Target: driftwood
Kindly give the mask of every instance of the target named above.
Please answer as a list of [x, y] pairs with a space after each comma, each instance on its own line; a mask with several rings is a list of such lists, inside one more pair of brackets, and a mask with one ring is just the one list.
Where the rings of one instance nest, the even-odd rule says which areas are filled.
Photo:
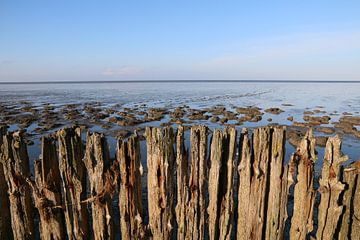
[[86, 205], [82, 201], [86, 199], [86, 182], [85, 167], [82, 160], [84, 156], [83, 150], [83, 146], [81, 138], [81, 132], [80, 128], [66, 128], [58, 131], [59, 155], [59, 168], [62, 181], [64, 210], [67, 234], [70, 239], [84, 239], [88, 237], [88, 219]]
[[211, 143], [209, 179], [209, 204], [208, 208], [209, 220], [209, 239], [230, 239], [232, 235], [234, 206], [233, 201], [233, 188], [235, 164], [236, 140], [236, 132], [235, 128], [225, 128], [223, 132], [216, 129], [214, 130]]
[[341, 150], [341, 141], [337, 136], [329, 138], [326, 145], [322, 169], [321, 178], [319, 181], [320, 186], [318, 190], [321, 194], [321, 198], [320, 203], [318, 209], [318, 220], [317, 239], [333, 239], [335, 235], [335, 231], [341, 214], [343, 210], [343, 206], [338, 204], [340, 195], [346, 186], [339, 181], [340, 171], [340, 164], [348, 159], [348, 157], [342, 155]]
[[114, 190], [115, 192], [114, 180], [111, 173], [109, 172], [111, 163], [110, 164], [109, 148], [105, 137], [103, 134], [95, 133], [88, 133], [87, 135], [86, 150], [84, 159], [84, 163], [87, 171], [90, 185], [89, 186], [92, 217], [93, 235], [93, 239], [97, 240], [114, 239], [113, 218], [112, 203]]
[[123, 140], [118, 140], [116, 156], [117, 156], [117, 161], [119, 165], [120, 175], [119, 200], [121, 238], [124, 239], [143, 239], [145, 236], [145, 228], [143, 222], [144, 217], [143, 212], [141, 188], [141, 182], [142, 168], [140, 160], [140, 146], [138, 134], [134, 134], [127, 141]]
[[35, 182], [28, 180], [33, 190], [33, 196], [35, 205], [39, 212], [40, 222], [40, 235], [41, 239], [56, 240], [56, 239], [60, 240], [65, 238], [66, 234], [65, 232], [64, 219], [62, 211], [61, 186], [61, 181], [59, 169], [59, 165], [57, 156], [55, 139], [51, 136], [47, 137], [42, 137], [41, 154], [41, 159], [34, 162]]
[[290, 163], [295, 170], [291, 170], [295, 175], [294, 177], [296, 180], [294, 187], [294, 205], [293, 214], [291, 221], [290, 235], [292, 239], [307, 239], [308, 235], [313, 229], [313, 212], [315, 197], [315, 192], [313, 188], [314, 174], [315, 148], [315, 138], [313, 137], [312, 130], [309, 130], [301, 141], [296, 153], [291, 158]]
[[162, 128], [164, 129], [147, 127], [145, 133], [147, 148], [147, 165], [148, 175], [147, 179], [148, 195], [149, 225], [153, 239], [170, 239], [173, 233], [174, 223], [173, 209], [174, 203], [174, 171], [175, 159], [173, 146], [174, 142], [174, 136], [172, 128], [168, 127]]
[[360, 199], [360, 195], [358, 187], [360, 183], [359, 175], [360, 171], [360, 161], [357, 161], [350, 166], [344, 169], [343, 174], [342, 181], [345, 185], [344, 193], [342, 198], [342, 202], [344, 209], [341, 219], [338, 226], [339, 228], [338, 239], [357, 239], [360, 234], [360, 205], [359, 207]]
[[2, 158], [2, 152], [3, 136], [4, 138], [7, 132], [7, 128], [4, 126], [0, 126], [0, 207], [1, 211], [0, 218], [0, 239], [11, 239], [13, 238], [11, 224], [9, 224], [11, 221], [10, 210], [9, 212], [10, 206], [8, 192], [8, 186], [5, 179], [3, 165], [1, 160]]
[[2, 162], [6, 183], [7, 181], [10, 205], [11, 223], [14, 239], [34, 239], [34, 211], [32, 203], [30, 186], [26, 182], [30, 175], [29, 164], [29, 160], [27, 152], [27, 147], [23, 136], [23, 132], [20, 131], [6, 134], [3, 138]]
[[269, 191], [267, 199], [268, 205], [267, 204], [266, 226], [265, 239], [273, 240], [278, 239], [284, 239], [284, 231], [285, 223], [287, 216], [286, 210], [288, 195], [288, 168], [284, 166], [285, 142], [285, 128], [281, 127], [277, 127], [272, 129], [271, 138], [271, 149], [270, 153], [271, 153], [269, 170], [268, 171], [270, 175], [269, 178]]

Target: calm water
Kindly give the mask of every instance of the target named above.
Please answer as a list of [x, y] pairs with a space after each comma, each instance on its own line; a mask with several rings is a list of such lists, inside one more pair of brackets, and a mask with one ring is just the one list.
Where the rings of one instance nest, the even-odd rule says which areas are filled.
[[[149, 106], [171, 108], [182, 105], [186, 105], [195, 108], [204, 108], [216, 105], [224, 105], [230, 110], [238, 106], [257, 106], [264, 109], [270, 107], [280, 107], [286, 111], [279, 115], [273, 115], [265, 114], [262, 121], [255, 123], [245, 123], [242, 127], [254, 127], [268, 124], [266, 120], [270, 116], [276, 123], [292, 125], [286, 118], [293, 115], [296, 122], [302, 120], [304, 110], [320, 109], [325, 110], [326, 114], [348, 112], [359, 116], [360, 108], [360, 83], [277, 83], [271, 82], [267, 83], [261, 82], [252, 83], [246, 82], [230, 82], [222, 83], [216, 82], [186, 83], [182, 82], [164, 83], [141, 83], [97, 83], [75, 84], [0, 84], [0, 102], [8, 104], [16, 104], [22, 101], [28, 101], [39, 106], [44, 103], [50, 103], [54, 105], [61, 105], [75, 103], [82, 103], [98, 101], [104, 106], [110, 106], [131, 107], [140, 105], [145, 103]], [[359, 158], [360, 141], [352, 136], [344, 137], [343, 151], [349, 155], [351, 162]], [[36, 158], [38, 146], [33, 146], [31, 155]], [[336, 121], [341, 115], [331, 115], [332, 122]], [[322, 150], [318, 148], [321, 159]], [[293, 106], [285, 106], [281, 104], [290, 104]]]
[[105, 104], [123, 104], [129, 106], [141, 103], [145, 103], [155, 106], [168, 106], [170, 107], [185, 104], [194, 107], [204, 107], [222, 104], [229, 106], [245, 106], [254, 105], [266, 108], [267, 107], [279, 106], [283, 103], [290, 103], [294, 105], [290, 110], [294, 112], [308, 108], [315, 108], [320, 105], [325, 107], [327, 111], [343, 111], [360, 112], [360, 83], [247, 83], [235, 83], [237, 82], [225, 83], [214, 82], [206, 83], [152, 83], [145, 83], [109, 83], [63, 84], [28, 84], [0, 85], [0, 102], [14, 102], [23, 100], [30, 101], [37, 103], [51, 103], [55, 104], [76, 103], [80, 103], [92, 101], [99, 101]]

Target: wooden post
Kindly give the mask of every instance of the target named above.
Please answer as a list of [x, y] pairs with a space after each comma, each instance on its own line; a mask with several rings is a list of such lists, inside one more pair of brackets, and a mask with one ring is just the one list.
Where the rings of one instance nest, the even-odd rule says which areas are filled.
[[178, 204], [176, 209], [178, 222], [178, 239], [203, 239], [205, 235], [205, 217], [206, 205], [205, 201], [206, 195], [207, 164], [206, 153], [207, 155], [207, 140], [208, 128], [204, 126], [192, 126], [190, 133], [190, 175], [188, 174], [189, 166], [187, 162], [187, 152], [185, 152], [184, 146], [183, 127], [179, 127], [177, 139], [177, 166], [178, 198]]
[[206, 194], [207, 172], [207, 160], [206, 156], [207, 152], [208, 128], [204, 126], [195, 126], [191, 128], [190, 137], [190, 163], [189, 190], [188, 201], [186, 209], [186, 216], [187, 220], [186, 225], [188, 229], [186, 235], [186, 239], [203, 239], [205, 235], [206, 209]]
[[360, 218], [359, 220], [360, 212], [360, 183], [359, 172], [359, 168], [358, 166], [354, 167], [357, 169], [358, 173], [356, 179], [356, 184], [354, 187], [354, 194], [352, 198], [352, 207], [351, 211], [352, 215], [351, 224], [351, 228], [350, 239], [355, 239], [359, 237], [360, 235]]
[[32, 186], [35, 205], [39, 212], [40, 222], [40, 235], [41, 239], [49, 239], [58, 240], [65, 239], [65, 235], [66, 237], [62, 207], [61, 182], [56, 147], [56, 139], [51, 136], [42, 137], [41, 154], [41, 159], [34, 162], [35, 182], [28, 180], [29, 184]]
[[271, 146], [271, 153], [269, 173], [270, 176], [269, 181], [269, 187], [266, 221], [266, 232], [265, 239], [273, 240], [278, 239], [284, 239], [284, 229], [285, 223], [287, 216], [286, 211], [288, 194], [287, 171], [287, 167], [284, 167], [285, 141], [285, 127], [272, 127]]
[[253, 160], [251, 181], [250, 194], [249, 211], [248, 220], [248, 230], [250, 234], [249, 237], [253, 239], [263, 239], [263, 230], [266, 223], [266, 217], [265, 219], [266, 209], [266, 195], [268, 192], [268, 183], [270, 155], [270, 151], [271, 131], [269, 127], [264, 127], [262, 128], [258, 128], [254, 130], [252, 139], [253, 149], [252, 154]]
[[209, 220], [209, 239], [231, 239], [233, 226], [233, 214], [234, 210], [233, 201], [233, 189], [235, 161], [236, 139], [236, 132], [235, 128], [225, 128], [223, 133], [216, 129], [214, 130], [211, 145], [209, 179], [209, 204], [208, 208]]
[[314, 175], [314, 162], [316, 157], [315, 154], [315, 139], [313, 136], [311, 128], [301, 141], [296, 153], [294, 153], [290, 161], [292, 166], [296, 168], [296, 170], [290, 172], [294, 172], [296, 176], [296, 181], [294, 187], [294, 205], [293, 214], [291, 221], [290, 235], [292, 239], [307, 239], [308, 235], [313, 229], [313, 210], [314, 206], [315, 194], [313, 187]]
[[90, 185], [90, 193], [91, 195], [89, 199], [91, 203], [92, 220], [93, 238], [96, 240], [114, 239], [113, 219], [112, 202], [114, 193], [116, 189], [112, 175], [109, 171], [111, 163], [110, 164], [109, 148], [104, 135], [99, 133], [91, 133], [87, 133], [86, 151], [84, 159], [84, 163], [87, 171]]
[[341, 203], [343, 204], [344, 208], [343, 212], [340, 218], [340, 221], [338, 226], [339, 228], [338, 239], [351, 239], [351, 227], [353, 220], [353, 201], [354, 193], [356, 190], [358, 174], [359, 170], [356, 168], [352, 167], [348, 167], [343, 170], [342, 182], [345, 184], [344, 194], [343, 195]]
[[81, 138], [81, 132], [80, 128], [72, 127], [74, 128], [66, 128], [58, 131], [57, 133], [59, 145], [59, 168], [62, 181], [63, 193], [63, 202], [65, 206], [64, 211], [67, 233], [69, 239], [84, 239], [88, 238], [88, 219], [86, 205], [82, 201], [86, 199], [86, 179], [84, 162], [82, 160], [84, 156], [83, 146]]
[[249, 221], [248, 223], [249, 215], [250, 198], [251, 186], [252, 164], [250, 140], [248, 136], [248, 130], [244, 127], [240, 135], [239, 150], [238, 173], [238, 208], [237, 231], [237, 239], [249, 239], [250, 234], [249, 231]]
[[250, 142], [247, 129], [243, 129], [240, 138], [239, 147], [238, 182], [238, 209], [237, 232], [237, 239], [283, 239], [285, 221], [287, 217], [286, 211], [288, 190], [288, 167], [284, 167], [285, 139], [285, 127], [264, 127], [253, 130], [252, 149]]
[[11, 223], [14, 239], [34, 239], [34, 211], [31, 196], [31, 190], [26, 181], [30, 176], [29, 165], [29, 161], [26, 144], [23, 137], [23, 132], [19, 131], [13, 133], [9, 133], [3, 137], [3, 142], [2, 161], [5, 179], [7, 183], [10, 203]]
[[120, 216], [120, 226], [122, 239], [145, 239], [145, 227], [143, 221], [144, 217], [143, 213], [142, 198], [141, 169], [140, 144], [138, 135], [135, 132], [127, 141], [119, 139], [117, 145], [117, 150], [116, 154], [120, 172], [119, 202]]
[[186, 238], [187, 232], [197, 231], [195, 222], [193, 225], [193, 228], [187, 228], [187, 219], [193, 219], [193, 215], [187, 215], [187, 204], [189, 196], [189, 188], [188, 181], [189, 177], [188, 170], [189, 166], [188, 165], [188, 153], [185, 148], [184, 139], [184, 127], [180, 124], [177, 129], [176, 140], [176, 162], [177, 184], [177, 203], [175, 211], [176, 211], [176, 217], [178, 229], [177, 230], [177, 240], [185, 240]]
[[174, 201], [174, 165], [175, 159], [173, 146], [174, 142], [174, 137], [172, 127], [158, 128], [147, 127], [145, 133], [147, 148], [147, 162], [148, 176], [147, 180], [148, 194], [149, 223], [153, 239], [170, 239], [172, 236], [174, 225], [173, 207]]
[[0, 207], [1, 211], [0, 218], [0, 239], [12, 239], [13, 237], [12, 233], [11, 224], [9, 224], [11, 221], [10, 210], [10, 206], [8, 192], [8, 186], [5, 179], [3, 165], [1, 159], [3, 159], [3, 153], [2, 155], [3, 149], [3, 138], [6, 136], [7, 130], [6, 126], [0, 126]]
[[343, 206], [338, 204], [340, 195], [343, 191], [346, 186], [339, 181], [340, 171], [340, 164], [348, 159], [348, 157], [342, 155], [341, 150], [341, 142], [340, 137], [337, 136], [329, 138], [326, 145], [324, 157], [321, 177], [319, 181], [319, 191], [321, 195], [320, 203], [318, 209], [318, 220], [317, 239], [333, 239], [335, 234], [340, 215], [341, 215], [343, 210]]
[[341, 220], [338, 225], [339, 232], [338, 235], [338, 239], [357, 239], [360, 233], [360, 221], [358, 217], [360, 213], [360, 194], [359, 187], [360, 181], [359, 177], [360, 169], [360, 160], [352, 164], [348, 167], [343, 170], [343, 174], [342, 181], [345, 185], [345, 190], [342, 199], [342, 203], [344, 207], [343, 213], [341, 217]]

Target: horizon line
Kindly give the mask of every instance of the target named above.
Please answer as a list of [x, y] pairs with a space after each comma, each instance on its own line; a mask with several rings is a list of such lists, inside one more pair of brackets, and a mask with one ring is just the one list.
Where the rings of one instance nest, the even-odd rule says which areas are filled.
[[59, 81], [60, 80], [54, 81], [19, 81], [11, 82], [7, 81], [3, 82], [0, 81], [0, 85], [23, 84], [75, 84], [98, 83], [203, 83], [212, 83], [210, 82], [219, 83], [260, 83], [360, 83], [360, 80], [228, 80], [224, 79], [208, 80], [188, 80], [182, 79], [184, 80], [78, 80], [74, 81], [70, 80], [69, 81], [65, 80]]

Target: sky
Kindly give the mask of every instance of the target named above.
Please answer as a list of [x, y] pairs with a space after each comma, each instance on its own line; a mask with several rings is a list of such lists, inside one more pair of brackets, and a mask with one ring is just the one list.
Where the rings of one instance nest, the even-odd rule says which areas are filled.
[[84, 1], [0, 0], [0, 82], [32, 81], [153, 80], [254, 80], [360, 80], [360, 0], [313, 0], [293, 1], [285, 0], [221, 1], [207, 0], [127, 1]]

